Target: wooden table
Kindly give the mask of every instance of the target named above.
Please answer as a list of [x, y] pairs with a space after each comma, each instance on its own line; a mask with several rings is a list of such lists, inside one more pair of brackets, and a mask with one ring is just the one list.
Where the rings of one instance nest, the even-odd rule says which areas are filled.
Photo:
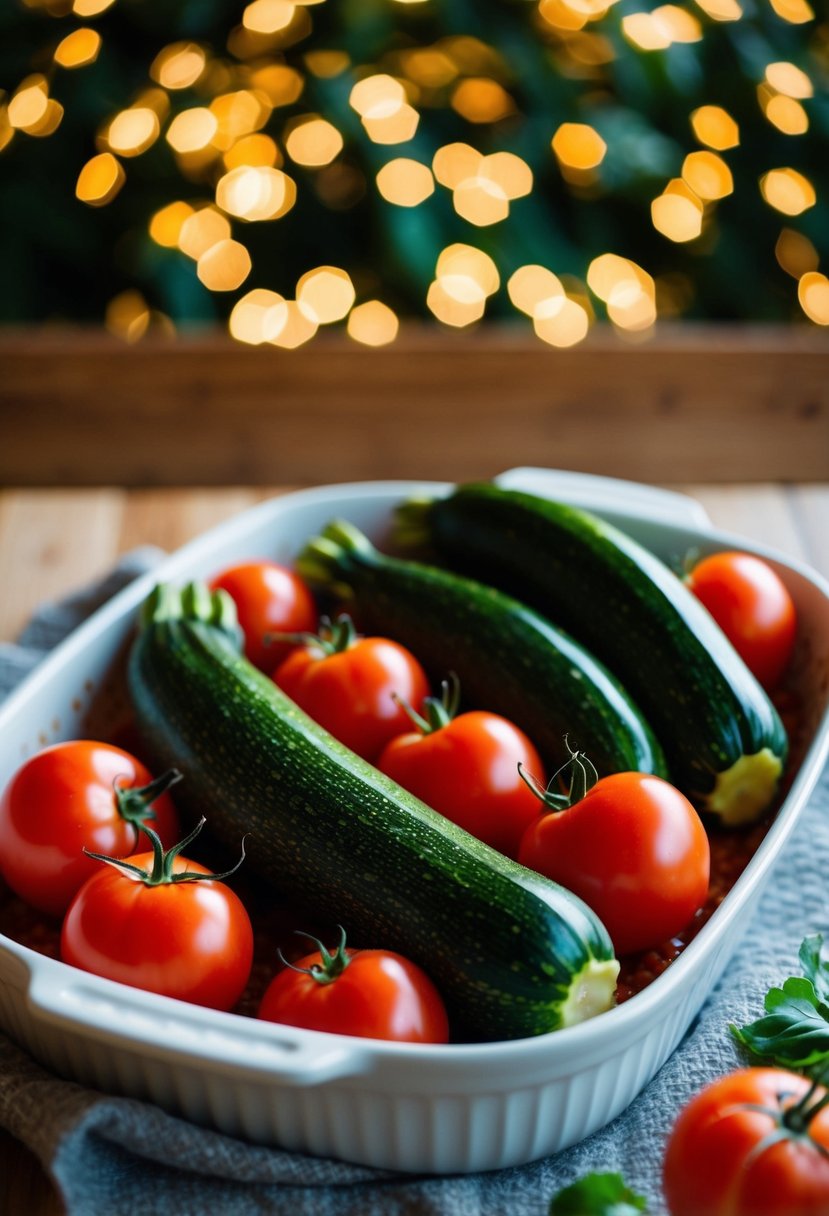
[[[0, 641], [14, 638], [36, 604], [44, 599], [61, 596], [105, 572], [121, 552], [148, 542], [170, 550], [217, 522], [278, 491], [271, 488], [128, 490], [96, 489], [0, 490]], [[808, 562], [829, 578], [829, 483], [792, 484], [750, 483], [738, 487], [695, 484], [671, 487], [688, 491], [701, 501], [715, 524], [780, 549], [783, 553]], [[56, 1216], [63, 1210], [60, 1201], [38, 1162], [14, 1139], [0, 1131], [0, 1212], [16, 1216]]]

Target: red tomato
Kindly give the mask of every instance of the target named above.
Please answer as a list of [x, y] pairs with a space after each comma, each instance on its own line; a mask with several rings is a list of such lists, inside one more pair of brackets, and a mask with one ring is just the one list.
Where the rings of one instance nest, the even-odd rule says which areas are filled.
[[244, 562], [223, 570], [210, 581], [210, 588], [225, 590], [235, 602], [239, 624], [245, 637], [245, 654], [253, 664], [263, 670], [269, 671], [290, 652], [293, 644], [285, 642], [266, 642], [265, 638], [268, 633], [312, 633], [316, 630], [318, 615], [311, 591], [298, 575], [286, 567], [269, 560]]
[[345, 937], [343, 933], [340, 944], [332, 956], [319, 942], [319, 949], [277, 973], [265, 992], [257, 1015], [260, 1019], [311, 1029], [355, 1036], [415, 1043], [445, 1043], [448, 1039], [448, 1021], [442, 999], [429, 977], [417, 966], [399, 954], [379, 949], [354, 950], [345, 948]]
[[[187, 872], [207, 876], [197, 881], [171, 881], [163, 879], [150, 883], [131, 871], [98, 862], [99, 871], [84, 883], [67, 911], [61, 934], [61, 959], [71, 965], [127, 985], [220, 1010], [230, 1010], [242, 995], [250, 975], [253, 953], [253, 930], [246, 910], [234, 892], [202, 866], [176, 854], [169, 867], [173, 875]], [[125, 860], [149, 876], [157, 862], [155, 853], [142, 853]]]
[[543, 781], [543, 765], [534, 746], [522, 731], [500, 715], [482, 711], [472, 711], [448, 719], [436, 728], [402, 734], [386, 745], [377, 762], [381, 770], [428, 805], [480, 839], [508, 856], [517, 857], [521, 839], [529, 824], [538, 819], [538, 800], [517, 771], [519, 763]]
[[614, 773], [596, 782], [583, 797], [564, 810], [545, 813], [526, 831], [519, 852], [519, 862], [559, 882], [584, 900], [604, 922], [619, 955], [660, 945], [684, 928], [706, 900], [711, 856], [707, 836], [696, 810], [680, 792], [662, 778], [637, 772]]
[[748, 553], [736, 552], [721, 552], [702, 559], [686, 578], [686, 584], [707, 609], [755, 676], [766, 689], [772, 690], [782, 677], [791, 658], [796, 636], [796, 612], [791, 596], [777, 573], [764, 561]]
[[178, 817], [170, 797], [165, 792], [152, 799], [151, 773], [131, 753], [104, 743], [82, 740], [59, 743], [43, 750], [20, 766], [0, 801], [0, 872], [13, 891], [34, 908], [51, 915], [62, 915], [78, 888], [98, 869], [97, 863], [84, 855], [83, 849], [122, 857], [136, 850], [140, 833], [135, 823], [149, 822], [165, 845], [172, 845], [179, 836]]
[[826, 1091], [811, 1088], [807, 1079], [780, 1068], [747, 1068], [735, 1072], [708, 1085], [683, 1108], [669, 1138], [663, 1165], [663, 1186], [671, 1216], [820, 1216], [829, 1212], [829, 1108], [817, 1109]]
[[332, 625], [322, 627], [319, 639], [296, 648], [275, 671], [274, 680], [306, 713], [344, 744], [364, 758], [373, 762], [390, 738], [409, 730], [412, 720], [396, 696], [418, 711], [429, 692], [428, 679], [418, 660], [404, 647], [389, 639], [355, 635], [350, 618], [341, 617]]

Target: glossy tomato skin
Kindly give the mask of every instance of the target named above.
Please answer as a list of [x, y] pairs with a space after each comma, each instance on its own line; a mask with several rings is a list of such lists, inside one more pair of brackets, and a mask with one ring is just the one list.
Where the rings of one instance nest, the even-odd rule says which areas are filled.
[[557, 881], [581, 897], [604, 922], [618, 955], [658, 946], [683, 929], [706, 901], [710, 871], [710, 850], [707, 835], [696, 810], [678, 790], [660, 777], [633, 772], [612, 774], [598, 781], [581, 799], [565, 810], [545, 813], [526, 831], [519, 852], [519, 862]]
[[265, 636], [269, 633], [315, 633], [318, 617], [316, 605], [310, 590], [303, 580], [289, 568], [269, 560], [247, 561], [224, 569], [211, 580], [210, 588], [225, 590], [235, 602], [239, 624], [244, 635], [244, 651], [249, 660], [261, 670], [270, 672], [292, 649], [291, 643], [279, 642], [266, 643]]
[[274, 672], [274, 680], [307, 714], [360, 756], [373, 762], [390, 739], [410, 729], [412, 722], [403, 706], [394, 699], [394, 693], [418, 712], [429, 692], [428, 678], [418, 660], [406, 649], [389, 638], [359, 637], [345, 650], [329, 654], [320, 646], [312, 644], [295, 649]]
[[[95, 741], [75, 740], [47, 747], [24, 763], [17, 771], [0, 800], [0, 872], [13, 891], [34, 908], [53, 916], [61, 916], [83, 882], [97, 871], [99, 864], [84, 855], [83, 848], [121, 858], [137, 850], [140, 831], [120, 815], [113, 785], [123, 788], [141, 788], [153, 780], [148, 769], [134, 756], [122, 749]], [[178, 816], [169, 794], [163, 794], [152, 803], [153, 818], [147, 821], [168, 848], [180, 838]]]
[[[98, 870], [80, 889], [65, 915], [61, 937], [61, 959], [88, 972], [134, 987], [220, 1010], [231, 1010], [240, 997], [250, 976], [253, 953], [253, 932], [247, 912], [236, 894], [219, 880], [147, 885], [140, 879], [99, 861]], [[176, 856], [173, 871], [210, 874], [202, 865]], [[127, 861], [150, 873], [153, 867], [153, 853], [132, 855]]]
[[[276, 974], [265, 992], [257, 1015], [260, 1019], [304, 1028], [353, 1036], [412, 1043], [446, 1043], [448, 1039], [448, 1021], [442, 999], [429, 977], [413, 963], [394, 952], [373, 949], [355, 950], [345, 949], [349, 961], [342, 973], [328, 983], [321, 983], [312, 976], [287, 967]], [[300, 959], [293, 966], [306, 969], [323, 963], [318, 950]]]
[[776, 572], [765, 561], [748, 553], [728, 551], [710, 555], [696, 564], [686, 579], [687, 585], [708, 610], [752, 672], [767, 690], [775, 689], [790, 661], [796, 638], [797, 620], [795, 607], [789, 592]]
[[538, 818], [539, 800], [518, 773], [519, 764], [543, 784], [545, 779], [541, 759], [528, 737], [508, 720], [496, 714], [482, 711], [464, 712], [430, 733], [408, 732], [390, 741], [378, 759], [378, 768], [417, 797], [478, 838], [510, 857], [517, 858], [520, 842], [529, 825]]
[[[818, 1145], [829, 1151], [829, 1109], [822, 1110], [809, 1124], [808, 1135], [786, 1136], [761, 1148], [761, 1143], [779, 1128], [778, 1113], [801, 1098], [809, 1090], [809, 1082], [796, 1074], [777, 1068], [750, 1068], [737, 1071], [709, 1084], [683, 1108], [671, 1132], [663, 1163], [663, 1188], [671, 1216], [825, 1216], [829, 1211], [829, 1158], [822, 1155]], [[749, 1108], [756, 1106], [764, 1107], [768, 1113]]]

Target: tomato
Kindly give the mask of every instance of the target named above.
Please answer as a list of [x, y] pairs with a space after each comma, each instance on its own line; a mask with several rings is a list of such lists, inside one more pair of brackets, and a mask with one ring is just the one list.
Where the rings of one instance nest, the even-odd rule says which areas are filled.
[[235, 602], [239, 623], [245, 638], [245, 654], [252, 663], [264, 671], [269, 671], [291, 651], [292, 643], [284, 641], [265, 641], [268, 633], [312, 633], [316, 630], [318, 616], [315, 602], [309, 588], [299, 576], [287, 567], [268, 560], [245, 562], [225, 569], [213, 577], [210, 583], [211, 590], [224, 589]]
[[98, 869], [95, 862], [84, 855], [83, 848], [122, 857], [136, 850], [139, 838], [138, 824], [149, 821], [165, 844], [172, 844], [179, 836], [178, 816], [169, 795], [162, 791], [178, 776], [171, 772], [153, 783], [149, 772], [135, 756], [120, 748], [96, 741], [76, 740], [52, 745], [33, 756], [16, 771], [0, 802], [0, 872], [12, 890], [32, 906], [50, 915], [61, 916], [81, 884]]
[[399, 954], [387, 950], [346, 948], [345, 933], [341, 930], [340, 943], [333, 955], [315, 938], [317, 949], [276, 974], [264, 994], [258, 1013], [260, 1019], [304, 1028], [355, 1036], [415, 1043], [444, 1043], [448, 1041], [448, 1019], [442, 999], [429, 977], [416, 965]]
[[729, 639], [748, 667], [766, 689], [771, 690], [778, 684], [790, 661], [795, 642], [797, 624], [795, 607], [787, 588], [772, 567], [759, 558], [747, 553], [728, 551], [711, 555], [697, 563], [686, 578], [687, 585], [709, 612]]
[[390, 639], [358, 636], [349, 617], [342, 615], [333, 623], [323, 620], [318, 637], [296, 648], [275, 671], [274, 680], [306, 713], [344, 744], [364, 758], [373, 761], [391, 738], [410, 729], [411, 721], [401, 700], [419, 711], [429, 691], [428, 679], [420, 663], [407, 649]]
[[472, 834], [507, 855], [516, 858], [522, 837], [528, 826], [538, 818], [538, 800], [519, 773], [519, 764], [530, 770], [540, 781], [543, 777], [542, 761], [528, 737], [507, 719], [490, 712], [472, 711], [453, 716], [433, 698], [426, 698], [427, 717], [420, 720], [418, 729], [398, 736], [388, 743], [377, 761], [378, 768], [417, 797]]
[[794, 1073], [778, 1068], [745, 1068], [710, 1083], [683, 1108], [669, 1136], [663, 1167], [663, 1187], [671, 1216], [818, 1216], [829, 1213], [829, 1107], [819, 1105], [827, 1100], [826, 1092]]
[[694, 807], [675, 787], [658, 777], [635, 771], [605, 776], [564, 809], [545, 812], [527, 830], [519, 851], [519, 862], [555, 880], [582, 898], [605, 924], [618, 955], [660, 946], [686, 926], [707, 899], [711, 852], [706, 832]]
[[216, 1009], [230, 1010], [242, 995], [250, 974], [253, 955], [253, 930], [246, 910], [236, 894], [206, 868], [181, 856], [176, 848], [185, 847], [195, 832], [182, 845], [163, 853], [156, 837], [153, 852], [137, 854], [114, 864], [103, 864], [81, 887], [66, 913], [61, 932], [61, 957], [64, 962], [100, 976], [134, 987]]

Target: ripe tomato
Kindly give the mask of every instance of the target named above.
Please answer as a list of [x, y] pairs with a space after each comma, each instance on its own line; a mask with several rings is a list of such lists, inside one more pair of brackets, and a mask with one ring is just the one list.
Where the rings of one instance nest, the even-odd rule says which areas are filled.
[[302, 579], [290, 569], [269, 560], [247, 561], [224, 569], [211, 580], [210, 589], [224, 589], [235, 602], [239, 623], [245, 638], [245, 654], [254, 665], [268, 672], [292, 650], [292, 644], [282, 641], [266, 642], [266, 635], [270, 633], [295, 633], [312, 632], [316, 629], [318, 614], [311, 591]]
[[829, 1212], [829, 1108], [822, 1106], [827, 1094], [798, 1075], [779, 1068], [748, 1068], [734, 1072], [708, 1085], [683, 1108], [670, 1134], [663, 1164], [663, 1187], [671, 1216], [818, 1216]]
[[345, 934], [341, 929], [341, 942], [333, 954], [314, 938], [318, 949], [277, 973], [265, 992], [258, 1013], [260, 1019], [311, 1029], [355, 1036], [415, 1043], [444, 1043], [448, 1041], [448, 1020], [442, 999], [429, 977], [413, 963], [397, 953], [376, 949], [353, 950], [345, 946]]
[[597, 781], [586, 793], [564, 809], [544, 813], [527, 830], [519, 851], [519, 862], [559, 882], [584, 900], [604, 922], [618, 955], [658, 946], [683, 929], [705, 902], [709, 883], [710, 854], [708, 838], [695, 808], [677, 789], [659, 777], [637, 772], [615, 773]]
[[796, 612], [791, 596], [777, 573], [763, 560], [747, 553], [729, 551], [713, 554], [697, 563], [686, 578], [687, 585], [706, 608], [729, 639], [748, 667], [767, 690], [773, 689], [782, 677], [790, 660], [796, 637]]
[[61, 960], [87, 971], [134, 987], [227, 1012], [236, 1004], [247, 984], [253, 959], [253, 932], [248, 914], [235, 892], [204, 867], [183, 857], [177, 852], [196, 834], [164, 854], [156, 837], [153, 852], [137, 854], [115, 864], [103, 864], [81, 887], [66, 913], [61, 934]]
[[538, 799], [520, 776], [519, 763], [543, 780], [543, 764], [529, 737], [501, 715], [476, 710], [453, 716], [435, 698], [426, 698], [427, 716], [417, 723], [419, 728], [390, 740], [377, 761], [379, 769], [427, 804], [478, 838], [510, 857], [516, 858], [525, 829], [538, 818]]
[[408, 730], [411, 724], [407, 711], [397, 697], [419, 711], [429, 691], [427, 676], [417, 659], [402, 646], [387, 638], [358, 636], [349, 617], [342, 615], [333, 624], [324, 620], [318, 637], [296, 648], [275, 671], [274, 680], [306, 713], [344, 744], [364, 758], [373, 761], [391, 738]]
[[136, 850], [140, 833], [136, 824], [149, 821], [166, 845], [172, 844], [179, 836], [178, 816], [169, 795], [163, 792], [178, 775], [170, 773], [154, 782], [145, 766], [127, 751], [101, 742], [77, 740], [50, 745], [23, 764], [15, 773], [0, 802], [0, 871], [11, 889], [30, 905], [50, 915], [61, 916], [81, 884], [97, 870], [97, 864], [84, 854], [83, 848], [122, 857]]

